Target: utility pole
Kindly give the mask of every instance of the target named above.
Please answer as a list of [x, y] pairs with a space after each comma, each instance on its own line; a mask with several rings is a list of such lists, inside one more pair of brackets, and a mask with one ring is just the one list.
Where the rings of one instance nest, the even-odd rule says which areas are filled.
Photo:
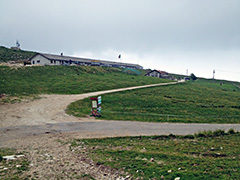
[[213, 82], [214, 82], [215, 70], [213, 70]]

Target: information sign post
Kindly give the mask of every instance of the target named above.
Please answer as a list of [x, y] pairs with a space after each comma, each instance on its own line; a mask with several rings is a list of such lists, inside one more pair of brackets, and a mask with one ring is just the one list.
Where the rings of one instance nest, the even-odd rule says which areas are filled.
[[99, 97], [95, 98], [94, 97], [90, 98], [90, 99], [92, 103], [92, 107], [91, 112], [92, 110], [92, 116], [99, 117], [101, 116], [101, 106], [102, 100], [100, 95]]
[[98, 98], [98, 106], [97, 111], [100, 115], [101, 113], [101, 106], [102, 100], [100, 95]]

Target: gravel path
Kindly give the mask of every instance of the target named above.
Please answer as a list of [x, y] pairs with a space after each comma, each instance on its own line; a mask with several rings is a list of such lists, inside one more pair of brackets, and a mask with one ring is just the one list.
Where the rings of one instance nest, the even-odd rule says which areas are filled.
[[117, 121], [101, 120], [97, 121], [93, 119], [92, 121], [88, 119], [88, 120], [80, 122], [68, 122], [48, 124], [44, 125], [22, 126], [14, 126], [10, 127], [0, 128], [0, 147], [5, 145], [12, 140], [20, 140], [29, 137], [48, 134], [73, 134], [77, 138], [91, 138], [108, 137], [127, 136], [160, 135], [167, 135], [171, 134], [180, 135], [184, 135], [193, 134], [201, 131], [208, 130], [213, 130], [222, 129], [227, 131], [230, 129], [235, 129], [236, 131], [240, 131], [240, 124], [197, 124], [193, 123], [189, 124], [183, 123], [150, 123], [144, 122], [122, 121]]

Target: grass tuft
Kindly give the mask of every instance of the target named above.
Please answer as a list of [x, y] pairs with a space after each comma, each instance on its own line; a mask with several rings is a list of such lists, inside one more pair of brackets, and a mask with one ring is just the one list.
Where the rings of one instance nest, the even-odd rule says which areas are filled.
[[230, 134], [236, 134], [236, 133], [234, 129], [231, 129], [227, 132]]
[[208, 130], [210, 131], [206, 131], [200, 132], [196, 134], [195, 133], [195, 137], [215, 137], [227, 135], [229, 133], [225, 133], [225, 131], [223, 130], [217, 129], [219, 130], [212, 131]]

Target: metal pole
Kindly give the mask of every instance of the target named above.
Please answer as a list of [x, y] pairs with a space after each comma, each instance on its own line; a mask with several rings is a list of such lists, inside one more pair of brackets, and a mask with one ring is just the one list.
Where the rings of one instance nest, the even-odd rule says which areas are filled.
[[213, 70], [213, 83], [214, 81], [215, 70]]

